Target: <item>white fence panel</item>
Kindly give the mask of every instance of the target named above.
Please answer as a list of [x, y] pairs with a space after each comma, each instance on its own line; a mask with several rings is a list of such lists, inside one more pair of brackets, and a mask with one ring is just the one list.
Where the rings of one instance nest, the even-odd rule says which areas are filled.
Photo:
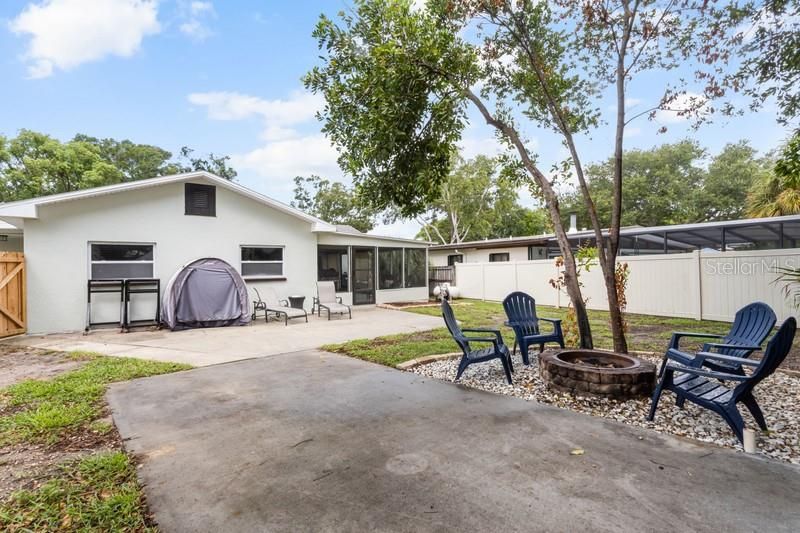
[[557, 290], [552, 287], [549, 281], [558, 278], [558, 270], [555, 266], [553, 260], [538, 260], [534, 261], [526, 261], [516, 263], [517, 275], [517, 290], [523, 291], [534, 296], [538, 304], [544, 305], [557, 306], [568, 301], [565, 295], [560, 294]]
[[[763, 301], [774, 309], [780, 320], [797, 315], [797, 302], [787, 300], [780, 284], [775, 283], [777, 267], [800, 268], [800, 248], [769, 251], [715, 252], [697, 252], [682, 254], [622, 257], [618, 260], [629, 263], [630, 273], [626, 295], [628, 302], [627, 312], [644, 314], [727, 321], [732, 321], [737, 310], [752, 301]], [[463, 297], [499, 301], [515, 289], [530, 293], [542, 305], [566, 305], [569, 299], [549, 284], [559, 274], [552, 260], [499, 263], [463, 263], [456, 266], [456, 283]], [[599, 264], [581, 275], [582, 291], [590, 309], [607, 309], [606, 291]]]
[[703, 319], [732, 321], [736, 310], [753, 301], [763, 301], [774, 309], [780, 320], [796, 315], [797, 310], [792, 301], [787, 300], [782, 291], [782, 285], [775, 282], [777, 276], [774, 270], [778, 267], [800, 267], [800, 249], [787, 250], [742, 252], [704, 253], [701, 256]]
[[459, 289], [462, 297], [466, 298], [481, 299], [486, 299], [484, 295], [484, 263], [460, 263], [456, 265], [456, 285]]
[[507, 262], [484, 263], [484, 299], [491, 300], [500, 301], [508, 294], [516, 289], [516, 264]]
[[690, 318], [700, 318], [699, 273], [699, 257], [697, 252], [688, 254], [673, 254], [669, 255], [620, 257], [619, 261], [628, 263], [630, 271], [628, 285], [626, 292], [627, 304], [627, 311], [633, 313]]

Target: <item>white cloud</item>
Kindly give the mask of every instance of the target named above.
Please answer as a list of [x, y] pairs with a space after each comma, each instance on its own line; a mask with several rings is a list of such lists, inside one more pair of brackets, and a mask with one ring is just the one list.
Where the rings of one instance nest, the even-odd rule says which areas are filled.
[[181, 16], [184, 20], [179, 26], [180, 31], [192, 39], [198, 41], [204, 40], [213, 35], [213, 32], [208, 24], [208, 20], [217, 16], [212, 2], [208, 1], [190, 1], [192, 2], [181, 1], [179, 5], [179, 9]]
[[625, 99], [625, 108], [628, 109], [633, 108], [640, 104], [642, 101], [641, 99], [629, 97]]
[[461, 156], [466, 159], [471, 159], [479, 155], [485, 155], [490, 157], [498, 155], [505, 151], [503, 145], [498, 141], [496, 137], [490, 136], [483, 137], [467, 135], [462, 137], [458, 144], [459, 151]]
[[337, 163], [337, 152], [326, 137], [317, 131], [302, 132], [297, 129], [313, 122], [316, 112], [323, 106], [323, 99], [310, 93], [297, 91], [291, 94], [289, 98], [270, 100], [235, 92], [191, 93], [188, 98], [193, 105], [205, 107], [211, 120], [232, 121], [256, 118], [263, 122], [263, 129], [260, 137], [264, 144], [250, 151], [232, 155], [232, 164], [240, 171], [249, 170], [268, 181], [268, 188], [282, 187], [287, 190], [294, 176], [316, 174], [332, 179], [340, 179], [342, 174]]
[[236, 92], [219, 92], [193, 93], [188, 96], [190, 103], [197, 106], [206, 107], [210, 118], [216, 120], [240, 120], [257, 116], [263, 118], [269, 126], [284, 126], [306, 122], [314, 118], [316, 113], [322, 106], [324, 102], [322, 97], [305, 92], [296, 91], [287, 99], [266, 100], [261, 98]]
[[656, 112], [655, 116], [655, 120], [660, 123], [680, 123], [691, 119], [699, 114], [703, 114], [706, 106], [706, 102], [703, 96], [699, 94], [688, 91], [677, 96], [662, 109]]
[[32, 38], [24, 57], [28, 64], [28, 75], [32, 78], [42, 78], [50, 76], [57, 69], [66, 71], [85, 63], [99, 60], [111, 55], [129, 58], [139, 50], [144, 37], [161, 31], [157, 16], [157, 0], [45, 0], [40, 3], [31, 3], [15, 18], [10, 22], [9, 27], [12, 32], [19, 35], [28, 35]]
[[286, 139], [268, 141], [265, 145], [245, 153], [232, 156], [232, 164], [238, 170], [249, 170], [271, 181], [283, 182], [287, 187], [295, 176], [317, 174], [326, 178], [340, 178], [341, 172], [337, 163], [337, 152], [328, 139], [323, 134], [314, 134]]

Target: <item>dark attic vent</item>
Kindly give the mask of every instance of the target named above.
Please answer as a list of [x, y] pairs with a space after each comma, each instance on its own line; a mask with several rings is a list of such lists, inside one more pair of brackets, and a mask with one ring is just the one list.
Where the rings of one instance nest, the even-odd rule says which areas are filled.
[[215, 186], [209, 185], [185, 183], [185, 215], [208, 216], [216, 216], [216, 209]]

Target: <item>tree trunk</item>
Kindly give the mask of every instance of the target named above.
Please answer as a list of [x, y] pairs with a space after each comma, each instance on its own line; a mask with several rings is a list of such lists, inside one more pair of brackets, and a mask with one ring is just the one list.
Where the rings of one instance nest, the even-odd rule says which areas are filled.
[[492, 115], [481, 99], [466, 87], [464, 94], [478, 109], [488, 124], [497, 129], [507, 138], [516, 149], [525, 168], [536, 185], [540, 188], [545, 199], [545, 203], [554, 226], [554, 230], [564, 263], [565, 285], [576, 315], [576, 320], [580, 336], [580, 347], [588, 349], [594, 348], [590, 325], [577, 274], [577, 267], [574, 255], [562, 222], [557, 193], [548, 179], [539, 169], [531, 158], [517, 131], [510, 125]]
[[632, 11], [628, 2], [623, 2], [624, 16], [624, 29], [618, 47], [616, 71], [616, 118], [614, 148], [613, 193], [611, 220], [608, 238], [598, 242], [598, 251], [603, 259], [603, 271], [609, 306], [610, 324], [615, 352], [627, 353], [627, 343], [623, 318], [617, 293], [616, 260], [619, 250], [621, 219], [622, 210], [623, 154], [624, 130], [626, 123], [625, 94], [626, 72], [625, 60], [632, 27], [638, 7], [638, 1]]
[[[610, 326], [613, 339], [614, 351], [620, 353], [627, 353], [628, 349], [625, 331], [623, 316], [620, 306], [617, 291], [616, 266], [616, 259], [615, 257], [610, 261], [606, 260], [605, 265], [601, 267], [603, 271], [604, 280], [606, 288], [608, 301]], [[601, 254], [605, 252], [601, 249], [599, 251]]]
[[[580, 348], [585, 349], [593, 349], [593, 341], [590, 324], [578, 277], [575, 258], [562, 226], [561, 230], [567, 243], [566, 247], [561, 247], [560, 238], [559, 239], [559, 246], [561, 250], [564, 266], [564, 280], [567, 292], [574, 310], [580, 339]], [[558, 218], [560, 226], [560, 215]]]

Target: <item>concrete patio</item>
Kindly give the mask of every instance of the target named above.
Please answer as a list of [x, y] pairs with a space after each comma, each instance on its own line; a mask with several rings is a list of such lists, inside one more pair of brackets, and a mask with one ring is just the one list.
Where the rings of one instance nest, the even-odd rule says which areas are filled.
[[[210, 367], [113, 385], [108, 394], [114, 419], [129, 450], [141, 460], [140, 472], [149, 505], [162, 531], [633, 531], [797, 531], [800, 526], [800, 468], [712, 446], [706, 446], [598, 418], [429, 379], [350, 358], [313, 350]], [[570, 455], [574, 448], [585, 449], [585, 455]]]
[[316, 348], [325, 344], [344, 342], [348, 340], [427, 330], [444, 326], [440, 318], [375, 307], [354, 307], [352, 320], [335, 316], [330, 320], [310, 315], [308, 324], [301, 319], [292, 319], [286, 327], [282, 321], [272, 321], [267, 324], [262, 317], [248, 326], [238, 327], [198, 329], [173, 332], [166, 330], [144, 330], [121, 333], [116, 329], [97, 329], [86, 335], [79, 333], [22, 336], [5, 341], [34, 347], [59, 351], [83, 350], [114, 356], [127, 356], [161, 361], [187, 363], [197, 367]]

